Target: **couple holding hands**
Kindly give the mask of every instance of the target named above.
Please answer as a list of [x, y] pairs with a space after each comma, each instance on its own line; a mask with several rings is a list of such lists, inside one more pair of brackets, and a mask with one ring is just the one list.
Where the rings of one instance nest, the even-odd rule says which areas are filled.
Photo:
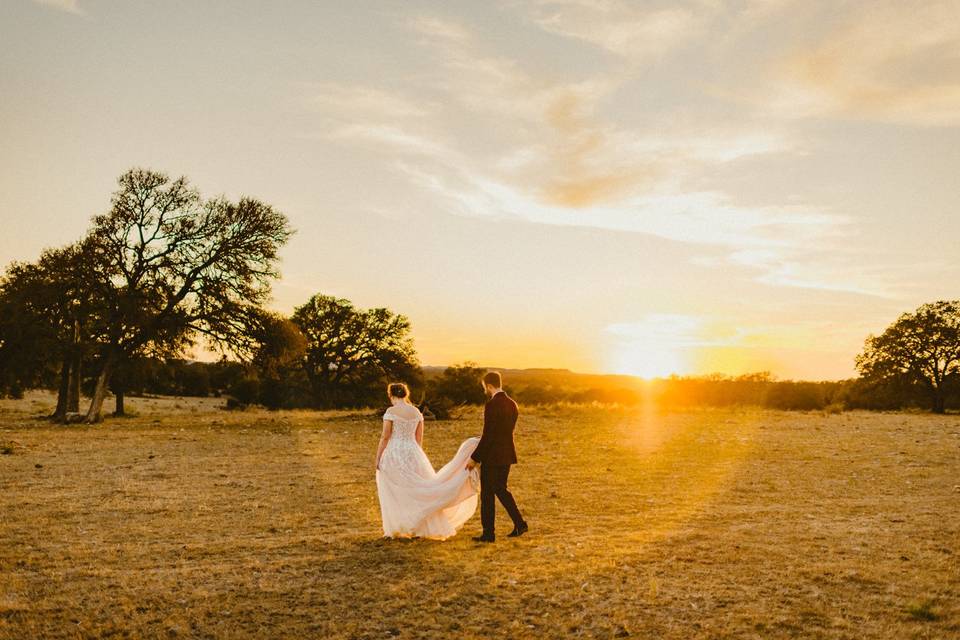
[[481, 511], [482, 534], [473, 540], [489, 544], [495, 541], [495, 500], [499, 499], [513, 521], [514, 528], [508, 537], [518, 537], [527, 532], [528, 528], [507, 485], [511, 465], [517, 462], [513, 436], [518, 416], [518, 405], [503, 391], [501, 373], [492, 370], [482, 377], [482, 384], [489, 399], [484, 408], [484, 422], [482, 436], [469, 438], [461, 444], [455, 456], [439, 470], [435, 470], [422, 448], [424, 418], [418, 408], [409, 402], [409, 390], [404, 383], [392, 383], [387, 387], [391, 405], [383, 415], [383, 430], [377, 451], [376, 480], [385, 537], [422, 537], [442, 540], [453, 536], [475, 511], [479, 492]]

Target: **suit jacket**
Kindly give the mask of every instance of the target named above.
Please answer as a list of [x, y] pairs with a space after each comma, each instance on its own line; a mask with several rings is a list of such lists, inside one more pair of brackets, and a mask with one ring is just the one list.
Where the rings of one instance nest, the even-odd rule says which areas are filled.
[[471, 457], [477, 462], [488, 465], [509, 465], [518, 463], [513, 438], [513, 434], [518, 416], [518, 405], [504, 392], [499, 392], [486, 403], [484, 410], [484, 425], [481, 439]]

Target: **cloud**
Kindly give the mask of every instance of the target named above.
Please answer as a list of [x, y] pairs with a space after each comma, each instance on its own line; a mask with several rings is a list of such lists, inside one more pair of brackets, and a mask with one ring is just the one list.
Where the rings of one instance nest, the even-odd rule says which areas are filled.
[[676, 193], [669, 191], [639, 195], [626, 201], [612, 205], [578, 208], [542, 202], [532, 193], [512, 184], [453, 165], [445, 166], [439, 163], [430, 167], [400, 161], [397, 167], [423, 187], [448, 200], [452, 209], [463, 215], [513, 218], [546, 225], [575, 226], [648, 234], [675, 241], [731, 248], [760, 247], [773, 251], [778, 248], [801, 247], [808, 243], [836, 236], [848, 221], [843, 217], [792, 206], [764, 207], [745, 207], [734, 204], [725, 195], [715, 192]]
[[80, 8], [78, 0], [32, 0], [37, 4], [48, 6], [70, 13], [78, 15], [84, 15], [84, 11]]
[[[426, 192], [444, 209], [460, 215], [507, 218], [545, 225], [585, 227], [645, 234], [708, 248], [711, 258], [723, 251], [722, 264], [740, 268], [767, 285], [884, 295], [884, 290], [867, 275], [848, 276], [856, 267], [837, 259], [822, 260], [822, 252], [845, 253], [836, 240], [849, 234], [849, 218], [802, 205], [757, 206], [741, 204], [727, 193], [690, 186], [719, 166], [751, 157], [797, 151], [797, 143], [786, 129], [775, 124], [675, 116], [671, 114], [625, 125], [612, 118], [606, 108], [631, 77], [617, 70], [562, 81], [527, 72], [517, 61], [487, 52], [487, 45], [462, 24], [433, 17], [418, 17], [406, 23], [430, 54], [431, 63], [400, 91], [325, 84], [312, 86], [313, 103], [331, 119], [320, 135], [330, 141], [378, 146], [385, 161]], [[427, 96], [414, 101], [408, 95]]]
[[371, 118], [395, 120], [411, 117], [422, 117], [427, 115], [436, 107], [423, 100], [414, 100], [392, 92], [373, 87], [344, 85], [330, 82], [323, 83], [304, 83], [301, 88], [305, 96], [305, 101], [313, 108], [328, 115], [341, 119]]
[[702, 246], [711, 250], [693, 261], [704, 266], [719, 268], [739, 267], [750, 273], [755, 281], [772, 286], [850, 293], [860, 295], [889, 298], [896, 294], [896, 286], [884, 280], [884, 270], [868, 270], [846, 251], [838, 248], [838, 242], [848, 238], [852, 221], [845, 217], [799, 206], [743, 206], [732, 202], [728, 196], [717, 192], [665, 192], [643, 194], [614, 205], [577, 208], [541, 202], [534, 193], [463, 167], [453, 151], [450, 165], [440, 162], [431, 166], [401, 161], [396, 166], [422, 188], [445, 200], [447, 210], [461, 215], [520, 220], [536, 224], [592, 228], [650, 235], [672, 241]]
[[883, 281], [882, 274], [872, 273], [861, 265], [853, 264], [847, 255], [834, 251], [805, 251], [798, 255], [792, 255], [788, 252], [771, 251], [761, 248], [737, 250], [727, 258], [730, 263], [761, 271], [755, 280], [771, 285], [850, 293], [885, 298], [895, 297], [891, 286]]
[[423, 155], [434, 159], [445, 158], [449, 161], [458, 155], [455, 151], [436, 141], [413, 133], [406, 129], [386, 125], [370, 124], [352, 124], [336, 128], [324, 134], [325, 138], [336, 140], [341, 139], [371, 143], [377, 146], [390, 146], [401, 152], [416, 155]]
[[553, 81], [525, 72], [515, 61], [487, 53], [482, 45], [464, 26], [433, 18], [420, 18], [409, 21], [423, 45], [432, 48], [443, 71], [424, 91], [440, 91], [448, 104], [466, 111], [461, 117], [480, 129], [486, 125], [502, 139], [505, 150], [493, 163], [492, 168], [502, 170], [498, 179], [521, 186], [547, 205], [580, 208], [616, 203], [648, 191], [666, 176], [675, 176], [687, 162], [722, 162], [759, 154], [786, 150], [791, 144], [783, 132], [752, 130], [743, 126], [687, 127], [676, 124], [652, 123], [649, 131], [626, 129], [599, 115], [606, 103], [613, 101], [631, 75], [616, 71], [565, 82]]
[[536, 169], [543, 177], [537, 194], [544, 203], [575, 208], [581, 208], [614, 201], [643, 189], [653, 181], [657, 172], [654, 166], [641, 160], [642, 156], [620, 153], [617, 147], [622, 134], [612, 126], [599, 124], [591, 115], [595, 99], [581, 87], [565, 87], [557, 92], [547, 103], [543, 116], [547, 129], [543, 145], [530, 149], [529, 166]]
[[779, 154], [797, 151], [797, 143], [784, 131], [773, 126], [764, 129], [726, 125], [717, 123], [706, 125], [678, 127], [673, 130], [660, 130], [657, 135], [647, 136], [638, 136], [632, 140], [632, 151], [638, 154], [664, 154], [680, 156], [686, 159], [707, 163], [723, 163], [750, 157], [771, 154]]
[[[377, 138], [396, 149], [421, 155], [432, 152], [449, 159], [449, 152], [428, 139], [441, 136], [434, 124], [411, 121], [433, 111], [458, 112], [457, 117], [500, 137], [504, 151], [486, 162], [524, 183], [545, 202], [575, 207], [584, 207], [632, 195], [647, 184], [654, 171], [641, 157], [629, 151], [622, 132], [594, 117], [597, 104], [614, 91], [620, 82], [607, 76], [571, 82], [549, 82], [525, 73], [515, 61], [486, 53], [470, 32], [456, 23], [428, 17], [411, 19], [408, 24], [420, 37], [421, 44], [431, 48], [442, 71], [408, 90], [419, 95], [436, 95], [432, 101], [420, 100], [414, 102], [397, 94], [365, 88], [324, 85], [311, 87], [311, 103], [336, 119], [353, 123], [330, 131], [332, 138], [363, 137], [370, 141]], [[484, 163], [483, 157], [467, 160], [471, 164]], [[419, 150], [413, 143], [416, 136], [422, 141]]]
[[742, 343], [743, 339], [751, 333], [748, 329], [725, 326], [704, 316], [697, 316], [667, 313], [651, 313], [636, 321], [610, 324], [606, 328], [606, 332], [618, 338], [634, 342], [641, 341], [664, 346], [671, 349], [716, 346], [728, 346]]
[[413, 18], [408, 21], [408, 26], [424, 35], [450, 42], [465, 42], [471, 38], [469, 31], [457, 23], [434, 16], [419, 15]]
[[[478, 113], [519, 115], [525, 118], [542, 113], [544, 96], [542, 92], [548, 85], [531, 77], [522, 70], [516, 61], [500, 56], [491, 55], [483, 50], [473, 34], [460, 24], [434, 17], [422, 16], [408, 20], [407, 26], [420, 36], [419, 43], [430, 48], [435, 55], [434, 60], [445, 73], [427, 78], [425, 90], [441, 92], [464, 108]], [[521, 96], [525, 100], [517, 102]]]
[[658, 6], [649, 2], [624, 2], [613, 0], [539, 0], [528, 7], [528, 18], [544, 30], [563, 36], [583, 41], [626, 59], [636, 61], [662, 55], [682, 43], [689, 41], [704, 31], [710, 11], [708, 3], [693, 2], [685, 6], [672, 5]]
[[889, 2], [855, 5], [859, 10], [847, 15], [840, 26], [826, 32], [811, 45], [806, 45], [781, 58], [774, 66], [778, 81], [772, 91], [760, 94], [756, 100], [768, 103], [775, 112], [794, 117], [825, 116], [853, 117], [924, 126], [954, 126], [960, 123], [960, 16], [955, 1], [939, 2]]

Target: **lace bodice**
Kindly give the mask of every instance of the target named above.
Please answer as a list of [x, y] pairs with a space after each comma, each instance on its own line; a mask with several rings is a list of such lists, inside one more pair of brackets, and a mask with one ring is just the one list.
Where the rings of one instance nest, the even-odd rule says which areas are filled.
[[390, 420], [393, 422], [391, 439], [415, 440], [416, 429], [419, 423], [423, 418], [419, 411], [414, 417], [409, 418], [405, 418], [393, 413], [391, 409], [388, 409], [383, 416], [383, 420]]

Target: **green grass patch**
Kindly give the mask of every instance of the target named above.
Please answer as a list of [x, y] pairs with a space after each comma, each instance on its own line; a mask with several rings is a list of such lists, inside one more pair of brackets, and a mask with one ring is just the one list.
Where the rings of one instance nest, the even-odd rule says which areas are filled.
[[906, 612], [911, 619], [922, 621], [934, 621], [938, 619], [939, 615], [934, 609], [935, 601], [927, 599], [921, 603], [916, 603], [912, 604], [906, 608]]

